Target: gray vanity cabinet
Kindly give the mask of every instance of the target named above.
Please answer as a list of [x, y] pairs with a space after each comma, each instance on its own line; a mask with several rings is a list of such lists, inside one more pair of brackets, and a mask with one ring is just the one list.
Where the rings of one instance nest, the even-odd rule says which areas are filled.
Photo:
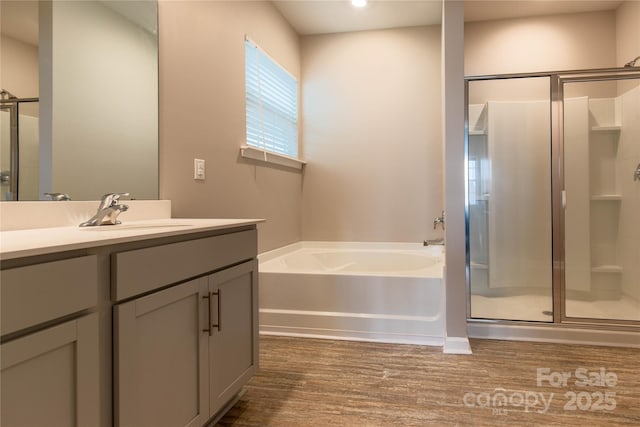
[[[131, 288], [147, 290], [145, 294], [122, 301], [114, 306], [114, 347], [115, 425], [120, 426], [192, 426], [199, 427], [222, 415], [233, 404], [242, 388], [258, 367], [258, 305], [257, 276], [258, 272], [256, 236], [255, 230], [251, 230], [123, 252], [112, 256], [112, 278], [116, 278], [119, 295], [131, 295]], [[135, 268], [135, 281], [126, 272], [131, 265], [154, 265], [143, 278]]]
[[0, 426], [68, 426], [99, 425], [98, 383], [98, 329], [97, 314], [94, 313], [11, 341], [2, 345], [2, 376], [1, 380], [2, 412]]
[[212, 334], [209, 341], [210, 393], [210, 412], [212, 417], [219, 412], [242, 388], [255, 372], [258, 362], [258, 348], [256, 339], [258, 327], [258, 290], [257, 286], [258, 264], [257, 260], [253, 260], [208, 276], [212, 310]]
[[2, 341], [0, 348], [1, 371], [0, 382], [1, 409], [0, 426], [100, 426], [99, 339], [98, 314], [94, 312], [97, 301], [97, 265], [95, 256], [82, 256], [50, 262], [22, 260], [14, 267], [3, 265], [0, 282], [1, 294], [0, 302]]
[[117, 397], [115, 401], [116, 424], [120, 426], [161, 426], [200, 427], [208, 420], [209, 406], [206, 398], [208, 384], [202, 376], [207, 370], [208, 336], [201, 331], [206, 327], [204, 297], [207, 291], [207, 277], [193, 280], [171, 288], [116, 306], [114, 315], [116, 379]]

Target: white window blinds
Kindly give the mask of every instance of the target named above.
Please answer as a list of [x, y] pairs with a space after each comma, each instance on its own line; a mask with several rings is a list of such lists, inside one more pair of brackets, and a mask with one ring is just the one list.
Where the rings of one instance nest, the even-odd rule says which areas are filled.
[[251, 41], [246, 38], [245, 43], [246, 101], [246, 136], [248, 145], [276, 153], [296, 158], [298, 154], [298, 128], [297, 124], [298, 110], [298, 87], [297, 80], [275, 62]]

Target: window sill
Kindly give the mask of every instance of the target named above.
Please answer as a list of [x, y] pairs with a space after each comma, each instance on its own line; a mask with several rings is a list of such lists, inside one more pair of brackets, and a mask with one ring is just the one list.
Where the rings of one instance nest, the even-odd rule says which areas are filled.
[[263, 150], [253, 147], [244, 145], [240, 147], [240, 152], [242, 157], [267, 163], [271, 163], [299, 170], [301, 170], [306, 163], [305, 161], [295, 158]]

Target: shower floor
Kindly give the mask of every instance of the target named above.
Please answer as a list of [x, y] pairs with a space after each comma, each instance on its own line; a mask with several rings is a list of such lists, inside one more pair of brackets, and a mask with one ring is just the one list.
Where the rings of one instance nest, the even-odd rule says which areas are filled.
[[[489, 297], [478, 295], [471, 295], [472, 318], [540, 321], [549, 323], [553, 317], [542, 312], [547, 311], [552, 312], [552, 302], [551, 297], [543, 295], [528, 295]], [[568, 316], [580, 318], [614, 319], [633, 320], [640, 321], [640, 301], [625, 295], [617, 300], [607, 300], [591, 301], [568, 299], [566, 303], [566, 311]]]

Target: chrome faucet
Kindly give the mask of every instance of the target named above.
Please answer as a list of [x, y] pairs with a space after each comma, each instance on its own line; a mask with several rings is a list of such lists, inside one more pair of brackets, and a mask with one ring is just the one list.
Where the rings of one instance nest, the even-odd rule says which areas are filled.
[[445, 230], [445, 213], [443, 209], [441, 216], [440, 217], [436, 217], [433, 222], [433, 229], [435, 230], [440, 223], [442, 225], [442, 229]]
[[96, 214], [89, 220], [80, 224], [80, 227], [108, 225], [114, 225], [122, 223], [117, 218], [120, 213], [128, 210], [128, 205], [119, 204], [119, 198], [125, 196], [129, 196], [129, 193], [108, 193], [103, 196], [100, 205]]

